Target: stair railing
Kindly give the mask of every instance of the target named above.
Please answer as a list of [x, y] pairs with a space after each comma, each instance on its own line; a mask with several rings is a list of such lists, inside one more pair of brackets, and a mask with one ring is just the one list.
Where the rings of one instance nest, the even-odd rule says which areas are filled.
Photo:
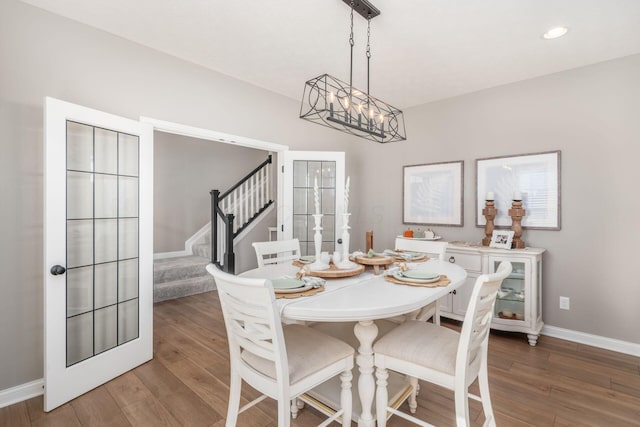
[[272, 156], [270, 154], [267, 159], [224, 193], [220, 194], [220, 190], [211, 190], [211, 261], [227, 272], [233, 273], [235, 269], [235, 256], [233, 247], [234, 239], [273, 203], [270, 179], [271, 173]]

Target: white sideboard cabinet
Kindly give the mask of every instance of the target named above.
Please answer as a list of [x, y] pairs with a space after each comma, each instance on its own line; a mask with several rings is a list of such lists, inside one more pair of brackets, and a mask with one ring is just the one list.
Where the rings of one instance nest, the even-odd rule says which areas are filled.
[[482, 274], [495, 272], [502, 261], [508, 261], [512, 263], [513, 270], [510, 276], [503, 281], [496, 301], [494, 317], [491, 327], [498, 330], [520, 332], [526, 333], [530, 346], [535, 346], [543, 325], [541, 306], [542, 296], [542, 255], [545, 250], [538, 248], [532, 248], [505, 250], [454, 242], [450, 242], [447, 248], [446, 259], [464, 268], [468, 274], [465, 284], [445, 297], [440, 302], [440, 316], [463, 321], [473, 286], [477, 277]]

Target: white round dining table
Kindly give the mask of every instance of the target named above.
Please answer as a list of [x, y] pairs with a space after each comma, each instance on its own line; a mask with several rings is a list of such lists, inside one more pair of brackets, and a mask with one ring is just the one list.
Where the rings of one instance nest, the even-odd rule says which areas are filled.
[[[368, 270], [358, 276], [345, 278], [327, 279], [325, 285], [325, 291], [312, 296], [292, 299], [276, 299], [282, 318], [299, 321], [326, 322], [355, 322], [354, 333], [359, 342], [359, 346], [356, 361], [360, 375], [358, 381], [358, 393], [361, 405], [361, 411], [358, 421], [358, 427], [372, 427], [376, 424], [372, 412], [375, 390], [373, 344], [378, 334], [378, 329], [374, 321], [414, 312], [440, 299], [463, 284], [467, 276], [466, 271], [457, 265], [441, 260], [431, 259], [426, 262], [412, 265], [412, 267], [447, 275], [451, 283], [444, 287], [431, 287], [400, 285], [386, 281], [382, 274], [374, 275], [373, 270]], [[264, 266], [242, 273], [241, 277], [274, 279], [286, 276], [293, 276], [301, 269], [288, 263]]]

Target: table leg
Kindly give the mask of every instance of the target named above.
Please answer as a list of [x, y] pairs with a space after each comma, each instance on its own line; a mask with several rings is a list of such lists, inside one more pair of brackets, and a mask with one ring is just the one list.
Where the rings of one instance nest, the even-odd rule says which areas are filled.
[[378, 334], [378, 329], [373, 321], [359, 321], [354, 328], [354, 332], [360, 343], [356, 360], [360, 375], [358, 382], [358, 391], [361, 402], [361, 413], [358, 422], [358, 427], [375, 427], [375, 421], [372, 414], [372, 408], [375, 391], [374, 368], [374, 358], [372, 344]]

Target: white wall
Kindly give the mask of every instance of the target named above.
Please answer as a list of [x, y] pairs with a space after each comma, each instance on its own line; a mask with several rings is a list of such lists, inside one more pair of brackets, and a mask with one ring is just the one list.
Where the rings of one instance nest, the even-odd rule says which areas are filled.
[[[265, 151], [205, 140], [160, 132], [155, 132], [154, 137], [154, 253], [184, 250], [184, 242], [211, 220], [210, 190], [217, 189], [223, 193], [267, 159], [269, 153]], [[275, 167], [277, 161], [275, 153], [272, 160]]]
[[[408, 141], [393, 144], [368, 146], [360, 155], [366, 162], [361, 179], [355, 181], [353, 194], [359, 195], [355, 234], [360, 236], [367, 227], [374, 230], [374, 242], [377, 248], [390, 247], [394, 237], [402, 231], [402, 165], [464, 160], [464, 227], [432, 227], [447, 240], [481, 241], [484, 229], [475, 227], [475, 159], [479, 158], [555, 150], [562, 150], [562, 231], [525, 230], [523, 235], [526, 245], [545, 248], [549, 251], [544, 255], [543, 316], [545, 324], [640, 344], [640, 274], [636, 271], [640, 238], [638, 185], [640, 181], [640, 55], [625, 58], [503, 86], [405, 110]], [[559, 296], [571, 297], [571, 311], [559, 310]]]
[[[43, 98], [49, 96], [135, 119], [145, 116], [282, 144], [301, 150], [350, 150], [349, 138], [337, 132], [298, 119], [299, 104], [295, 101], [177, 59], [13, 0], [1, 0], [0, 5], [0, 185], [0, 266], [2, 273], [0, 281], [0, 391], [43, 377], [43, 284], [42, 151]], [[300, 82], [301, 94], [304, 82]]]

